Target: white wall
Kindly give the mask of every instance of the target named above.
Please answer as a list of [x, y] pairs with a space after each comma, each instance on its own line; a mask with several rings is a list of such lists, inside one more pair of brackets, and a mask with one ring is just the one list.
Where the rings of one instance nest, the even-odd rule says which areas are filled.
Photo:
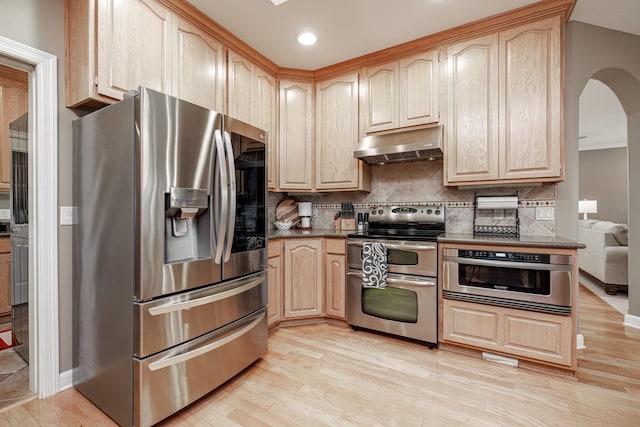
[[[71, 121], [77, 117], [72, 110], [64, 108], [64, 0], [0, 0], [0, 35], [56, 56], [58, 58], [59, 130], [59, 204], [70, 205], [72, 194], [71, 166], [72, 162], [72, 136]], [[71, 248], [71, 229], [67, 227], [58, 227], [59, 237], [59, 289], [60, 373], [72, 368], [72, 323]]]
[[[608, 85], [620, 100], [627, 116], [628, 130], [628, 164], [640, 165], [640, 54], [640, 36], [607, 29], [571, 20], [567, 26], [565, 46], [565, 152], [566, 181], [557, 186], [557, 204], [556, 219], [558, 230], [563, 230], [568, 237], [577, 239], [578, 217], [577, 209], [579, 177], [578, 131], [579, 127], [579, 97], [588, 80], [594, 78]], [[640, 193], [631, 191], [629, 195], [629, 229], [630, 237], [629, 260], [637, 259], [634, 254], [640, 251]], [[640, 263], [629, 262], [629, 314], [640, 319]], [[640, 168], [629, 168], [629, 182], [640, 182]]]

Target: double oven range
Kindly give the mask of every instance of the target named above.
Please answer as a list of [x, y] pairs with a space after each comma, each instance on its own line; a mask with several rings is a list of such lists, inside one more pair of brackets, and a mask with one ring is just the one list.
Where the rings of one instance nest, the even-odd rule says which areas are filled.
[[[430, 347], [437, 347], [437, 293], [437, 274], [438, 260], [437, 239], [445, 230], [445, 215], [444, 208], [439, 206], [421, 206], [393, 206], [372, 208], [369, 213], [369, 225], [367, 230], [348, 235], [347, 312], [347, 322], [354, 328], [360, 328], [378, 331], [408, 338], [426, 343]], [[385, 288], [368, 288], [362, 286], [362, 247], [365, 242], [382, 242], [386, 248], [388, 271]]]

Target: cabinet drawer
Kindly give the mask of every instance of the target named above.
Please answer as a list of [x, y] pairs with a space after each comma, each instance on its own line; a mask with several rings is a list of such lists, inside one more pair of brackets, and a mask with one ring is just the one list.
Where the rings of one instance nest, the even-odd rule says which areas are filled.
[[346, 255], [346, 239], [326, 239], [326, 252], [333, 254]]
[[268, 244], [268, 258], [276, 257], [277, 256], [281, 256], [282, 253], [282, 249], [281, 240], [278, 240], [274, 241], [270, 241]]
[[150, 425], [154, 424], [201, 397], [231, 378], [262, 356], [267, 350], [267, 322], [265, 308], [251, 315], [187, 343], [142, 360], [134, 359], [135, 416], [134, 425]]
[[134, 343], [134, 356], [145, 357], [169, 347], [185, 342], [254, 312], [267, 304], [267, 293], [266, 272], [224, 283], [142, 304], [135, 304], [135, 314], [138, 321], [138, 336]]
[[11, 241], [10, 237], [0, 237], [0, 253], [10, 253], [11, 251]]

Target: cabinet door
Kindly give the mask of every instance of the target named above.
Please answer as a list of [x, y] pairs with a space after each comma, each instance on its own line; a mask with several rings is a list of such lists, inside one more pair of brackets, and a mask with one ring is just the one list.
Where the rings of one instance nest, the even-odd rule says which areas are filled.
[[279, 187], [281, 191], [313, 191], [314, 156], [313, 143], [313, 88], [311, 83], [280, 81], [280, 124], [279, 141]]
[[173, 33], [174, 43], [172, 66], [172, 95], [207, 108], [217, 111], [222, 112], [224, 108], [224, 74], [223, 45], [202, 31], [181, 19], [177, 18], [173, 19], [176, 23]]
[[[268, 326], [270, 327], [276, 324], [280, 321], [282, 308], [282, 258], [280, 254], [280, 241], [275, 242], [270, 242], [268, 245], [269, 258], [268, 259], [268, 301], [267, 306]], [[275, 256], [271, 254], [275, 252]]]
[[498, 35], [491, 35], [449, 46], [447, 50], [447, 116], [445, 128], [447, 133], [446, 144], [446, 181], [450, 182], [488, 180], [498, 179]]
[[491, 350], [500, 350], [500, 321], [498, 313], [495, 312], [494, 307], [477, 305], [444, 299], [443, 304], [443, 340], [456, 342], [466, 344]]
[[399, 101], [398, 85], [399, 71], [399, 66], [398, 62], [386, 64], [367, 68], [364, 76], [363, 101], [362, 106], [363, 110], [362, 115], [364, 126], [364, 132], [367, 133], [392, 129], [399, 127], [398, 109]]
[[236, 53], [229, 51], [228, 56], [227, 72], [228, 96], [228, 114], [233, 117], [254, 125], [254, 101], [257, 99], [254, 93], [254, 64]]
[[358, 143], [358, 73], [316, 84], [316, 137], [315, 141], [316, 149], [316, 189], [321, 190], [360, 190], [362, 161], [353, 158], [353, 151]]
[[11, 253], [0, 254], [0, 315], [10, 314], [12, 309], [11, 302]]
[[99, 2], [98, 15], [98, 92], [104, 95], [121, 100], [125, 92], [135, 89], [141, 85], [167, 94], [171, 94], [170, 79], [171, 68], [170, 41], [171, 23], [172, 15], [165, 9], [150, 0], [130, 0], [126, 1], [104, 0]]
[[399, 106], [399, 126], [404, 127], [439, 122], [438, 89], [438, 51], [432, 51], [427, 53], [401, 60], [399, 66], [400, 101]]
[[561, 53], [561, 25], [560, 16], [510, 29], [500, 34], [501, 69], [500, 76], [501, 95], [500, 100], [500, 176], [504, 179], [514, 179], [548, 177], [559, 177], [561, 173], [562, 120]]
[[284, 286], [285, 300], [284, 314], [285, 318], [290, 318], [314, 316], [321, 316], [323, 311], [322, 305], [324, 277], [322, 265], [322, 248], [321, 239], [293, 239], [284, 241], [284, 268], [285, 282]]
[[277, 128], [277, 109], [276, 105], [277, 95], [276, 77], [257, 67], [254, 68], [255, 95], [256, 98], [253, 103], [255, 106], [255, 114], [254, 121], [256, 126], [267, 132], [267, 159], [268, 163], [267, 172], [267, 184], [269, 189], [274, 190], [277, 188], [278, 164], [278, 139], [276, 130]]
[[325, 312], [327, 316], [337, 318], [342, 320], [346, 319], [346, 274], [347, 270], [346, 265], [346, 241], [343, 239], [326, 239], [326, 250], [327, 254], [325, 258], [326, 286], [326, 307]]
[[0, 190], [9, 190], [11, 177], [11, 144], [9, 136], [9, 124], [28, 111], [28, 91], [25, 74], [24, 82], [6, 78], [0, 75]]

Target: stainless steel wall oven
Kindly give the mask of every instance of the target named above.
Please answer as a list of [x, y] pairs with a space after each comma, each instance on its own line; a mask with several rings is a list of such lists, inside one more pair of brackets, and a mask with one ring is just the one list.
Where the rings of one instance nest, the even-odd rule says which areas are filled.
[[[352, 327], [368, 329], [392, 334], [424, 342], [433, 347], [437, 345], [437, 238], [444, 230], [444, 208], [421, 206], [394, 206], [372, 209], [369, 215], [369, 227], [368, 231], [348, 235], [347, 321]], [[386, 288], [363, 288], [362, 249], [365, 242], [383, 243], [386, 253], [386, 263], [388, 267]]]
[[571, 255], [494, 250], [484, 250], [453, 248], [445, 248], [443, 252], [442, 271], [443, 297], [447, 298], [551, 313], [571, 314], [571, 289], [573, 264]]

